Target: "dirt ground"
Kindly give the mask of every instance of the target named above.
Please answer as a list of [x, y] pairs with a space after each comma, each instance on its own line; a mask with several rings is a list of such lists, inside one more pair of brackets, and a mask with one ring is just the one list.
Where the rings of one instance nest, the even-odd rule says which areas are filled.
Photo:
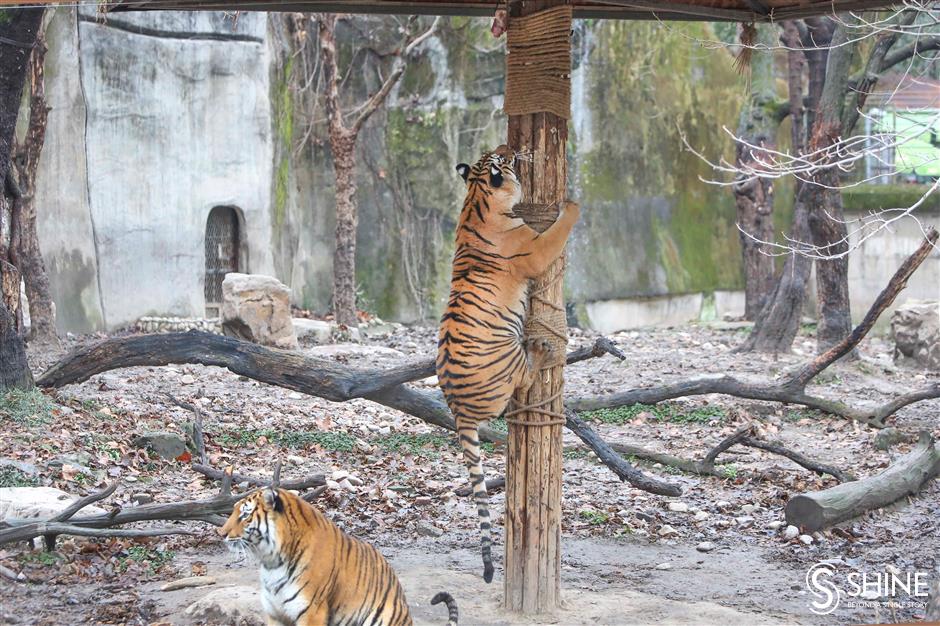
[[[460, 605], [462, 624], [833, 624], [915, 620], [923, 613], [915, 606], [896, 610], [841, 606], [828, 616], [811, 613], [805, 577], [809, 567], [822, 560], [843, 571], [918, 571], [936, 575], [940, 560], [940, 480], [897, 505], [815, 535], [809, 545], [782, 535], [783, 508], [789, 495], [835, 484], [831, 477], [818, 477], [785, 459], [756, 450], [735, 448], [724, 458], [726, 479], [686, 475], [652, 464], [643, 468], [681, 484], [684, 494], [671, 500], [625, 486], [566, 432], [563, 519], [563, 609], [554, 615], [529, 620], [500, 611], [501, 566], [492, 585], [482, 583], [473, 505], [452, 492], [467, 482], [452, 434], [364, 400], [338, 404], [250, 381], [220, 368], [182, 365], [112, 371], [54, 392], [24, 408], [0, 405], [0, 458], [35, 466], [37, 476], [0, 467], [1, 486], [50, 485], [81, 496], [110, 480], [122, 481], [108, 504], [130, 505], [144, 497], [166, 502], [212, 495], [219, 487], [192, 471], [184, 461], [166, 461], [132, 445], [135, 434], [153, 430], [180, 431], [193, 414], [171, 403], [166, 394], [199, 406], [204, 415], [209, 459], [213, 465], [263, 477], [281, 458], [285, 480], [321, 472], [340, 481], [345, 471], [362, 484], [334, 484], [317, 503], [342, 529], [379, 547], [399, 573], [419, 624], [444, 624], [444, 609], [426, 605], [434, 591], [449, 590]], [[228, 589], [251, 605], [257, 570], [251, 564], [234, 562], [209, 525], [190, 524], [200, 535], [163, 537], [141, 542], [121, 539], [61, 539], [54, 555], [12, 546], [0, 549], [0, 564], [24, 580], [1, 579], [0, 624], [157, 623], [209, 623], [186, 614], [186, 607], [220, 589]], [[708, 396], [587, 416], [609, 442], [627, 442], [695, 459], [746, 421], [755, 421], [763, 434], [862, 477], [878, 472], [911, 446], [902, 443], [886, 453], [871, 445], [877, 431], [797, 407]], [[731, 323], [619, 333], [611, 338], [629, 358], [623, 363], [609, 356], [579, 363], [566, 369], [566, 396], [588, 396], [704, 375], [728, 373], [771, 378], [815, 352], [811, 329], [796, 340], [794, 354], [776, 357], [732, 353], [747, 331]], [[892, 363], [890, 343], [876, 337], [861, 344], [861, 359], [828, 369], [809, 391], [858, 405], [879, 403], [939, 376]], [[361, 366], [392, 365], [435, 350], [435, 329], [395, 327], [361, 345], [306, 347], [307, 353]], [[928, 430], [940, 436], [940, 401], [934, 399], [903, 408], [890, 422], [904, 431]], [[160, 592], [164, 582], [203, 573], [218, 581], [211, 587]], [[496, 524], [494, 553], [501, 562], [503, 493], [490, 496]], [[39, 373], [64, 351], [32, 351], [29, 358]], [[502, 473], [503, 456], [498, 447], [484, 456], [488, 476]], [[591, 344], [594, 335], [573, 331], [570, 348]], [[63, 350], [103, 338], [71, 338]], [[703, 541], [715, 545], [709, 552], [696, 549]]]

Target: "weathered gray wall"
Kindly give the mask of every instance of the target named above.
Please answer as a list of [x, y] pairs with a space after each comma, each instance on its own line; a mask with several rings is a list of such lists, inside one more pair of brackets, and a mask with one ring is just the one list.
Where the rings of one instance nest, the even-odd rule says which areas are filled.
[[99, 21], [90, 7], [57, 10], [51, 22], [48, 91], [52, 109], [39, 176], [40, 239], [51, 273], [60, 326], [64, 331], [124, 327], [145, 314], [188, 315], [203, 314], [204, 234], [207, 215], [215, 205], [236, 205], [245, 216], [248, 269], [263, 273], [274, 273], [271, 240], [272, 122], [265, 14], [242, 14], [234, 31], [231, 20], [214, 13], [129, 13]]

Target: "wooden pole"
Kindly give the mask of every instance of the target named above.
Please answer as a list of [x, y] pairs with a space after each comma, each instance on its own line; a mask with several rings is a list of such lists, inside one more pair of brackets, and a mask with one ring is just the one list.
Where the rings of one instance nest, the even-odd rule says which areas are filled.
[[[531, 614], [550, 612], [558, 608], [560, 591], [560, 556], [562, 452], [562, 425], [548, 415], [533, 412], [517, 415], [520, 422], [557, 422], [544, 426], [510, 423], [506, 461], [505, 565], [504, 603], [505, 609]], [[518, 151], [532, 151], [532, 162], [520, 161], [517, 170], [523, 190], [523, 203], [529, 203], [526, 221], [537, 230], [544, 230], [554, 221], [559, 208], [550, 205], [566, 198], [566, 145], [568, 134], [567, 120], [551, 113], [541, 112], [508, 116], [508, 145]], [[554, 320], [554, 331], [566, 335], [562, 281], [565, 260], [563, 254], [532, 286], [531, 292], [542, 296], [530, 299], [527, 326], [537, 317]], [[527, 393], [517, 393], [514, 399], [518, 406], [531, 406], [549, 398], [555, 399], [541, 407], [562, 415], [563, 364], [544, 370]], [[564, 3], [560, 0], [527, 0], [510, 4], [509, 31], [513, 30], [513, 20]]]

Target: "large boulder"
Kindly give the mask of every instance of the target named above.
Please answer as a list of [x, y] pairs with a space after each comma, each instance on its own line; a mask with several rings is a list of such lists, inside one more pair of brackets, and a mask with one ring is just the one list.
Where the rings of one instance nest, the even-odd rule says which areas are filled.
[[896, 361], [909, 360], [924, 368], [940, 371], [940, 301], [922, 301], [910, 300], [893, 312], [891, 323], [891, 334], [895, 344], [894, 356]]
[[291, 317], [289, 300], [290, 290], [277, 279], [269, 276], [237, 273], [228, 273], [222, 284], [223, 297], [221, 313], [223, 334], [264, 345], [294, 350], [298, 345]]
[[[25, 518], [48, 519], [60, 513], [79, 498], [56, 488], [48, 487], [12, 487], [10, 488], [0, 488], [0, 520], [11, 518]], [[93, 515], [106, 513], [106, 511], [94, 505], [90, 505], [82, 508], [78, 515]]]

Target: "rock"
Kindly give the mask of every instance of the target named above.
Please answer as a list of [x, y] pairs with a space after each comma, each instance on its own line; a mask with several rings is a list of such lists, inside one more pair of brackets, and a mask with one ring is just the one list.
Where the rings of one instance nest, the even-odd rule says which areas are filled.
[[195, 377], [189, 374], [182, 375], [179, 380], [181, 384], [186, 385], [190, 385], [195, 383], [196, 381]]
[[338, 482], [340, 487], [345, 490], [350, 491], [355, 491], [356, 489], [350, 482], [346, 477]]
[[135, 493], [131, 495], [131, 499], [135, 504], [140, 505], [151, 503], [155, 500], [153, 498], [150, 494], [144, 493]]
[[332, 472], [331, 479], [334, 481], [339, 482], [345, 479], [349, 476], [349, 472], [344, 470], [337, 470]]
[[754, 523], [755, 519], [750, 516], [742, 516], [734, 518], [739, 527], [744, 528], [750, 527]]
[[799, 536], [799, 541], [805, 545], [809, 545], [813, 543], [813, 537], [804, 534]]
[[785, 522], [777, 520], [778, 521], [773, 521], [767, 524], [767, 527], [772, 530], [778, 530], [782, 527], [784, 526]]
[[431, 504], [432, 500], [430, 497], [424, 496], [416, 497], [414, 503], [419, 506], [426, 506]]
[[908, 359], [921, 367], [940, 372], [940, 301], [927, 301], [909, 300], [893, 312], [891, 320], [891, 336], [895, 343], [894, 357], [896, 362]]
[[746, 515], [750, 515], [759, 510], [761, 507], [751, 504], [746, 504], [741, 507], [742, 514], [743, 513]]
[[[54, 516], [61, 512], [79, 498], [54, 487], [11, 487], [9, 488], [0, 488], [0, 519], [13, 518], [33, 518], [46, 519]], [[81, 514], [86, 515], [106, 514], [106, 510], [93, 505], [81, 509]]]
[[720, 509], [724, 509], [730, 507], [731, 503], [727, 501], [722, 500], [715, 503], [716, 508]]
[[296, 349], [298, 345], [290, 312], [290, 290], [276, 278], [254, 274], [228, 273], [222, 283], [223, 299], [221, 313], [223, 334], [268, 346], [289, 349]]
[[894, 427], [888, 427], [878, 431], [874, 438], [873, 443], [874, 447], [879, 450], [886, 451], [900, 443], [909, 443], [916, 439], [915, 435], [900, 430]]
[[333, 332], [335, 325], [327, 321], [301, 318], [293, 318], [292, 323], [296, 338], [300, 341], [318, 344], [327, 344], [331, 343]]
[[185, 610], [186, 615], [193, 619], [213, 623], [220, 623], [235, 626], [260, 626], [264, 624], [260, 595], [257, 586], [249, 586], [245, 585], [220, 588], [210, 591], [194, 602]]
[[656, 570], [664, 571], [673, 569], [672, 568], [672, 564], [668, 562], [664, 562], [657, 565], [655, 567]]
[[670, 525], [665, 524], [659, 528], [657, 532], [660, 536], [665, 537], [673, 536], [678, 534], [678, 531]]
[[179, 579], [165, 583], [160, 588], [161, 591], [173, 591], [186, 588], [199, 587], [213, 585], [217, 582], [215, 578], [207, 576], [193, 576]]
[[338, 490], [342, 489], [342, 486], [336, 481], [332, 481], [334, 480], [327, 479], [326, 482], [326, 486], [331, 490]]
[[675, 512], [689, 512], [689, 505], [683, 502], [671, 502], [667, 505], [669, 510]]
[[791, 540], [800, 535], [799, 530], [796, 526], [788, 525], [785, 529], [783, 534], [785, 539]]
[[694, 520], [697, 522], [701, 522], [707, 520], [711, 515], [707, 512], [703, 511], [699, 511], [694, 514]]
[[426, 522], [419, 522], [417, 526], [417, 532], [419, 535], [431, 537], [438, 537], [442, 536], [444, 531]]
[[9, 459], [4, 459], [0, 458], [0, 467], [11, 467], [28, 476], [38, 476], [41, 471], [39, 467], [30, 463]]
[[360, 486], [364, 483], [363, 482], [360, 478], [354, 475], [351, 475], [347, 476], [346, 480], [354, 486]]
[[186, 443], [183, 436], [172, 432], [158, 431], [150, 431], [137, 436], [132, 441], [132, 445], [138, 448], [148, 448], [162, 458], [170, 460], [175, 459], [186, 452]]
[[707, 541], [697, 544], [696, 549], [697, 551], [705, 553], [713, 551], [717, 547], [714, 543]]

